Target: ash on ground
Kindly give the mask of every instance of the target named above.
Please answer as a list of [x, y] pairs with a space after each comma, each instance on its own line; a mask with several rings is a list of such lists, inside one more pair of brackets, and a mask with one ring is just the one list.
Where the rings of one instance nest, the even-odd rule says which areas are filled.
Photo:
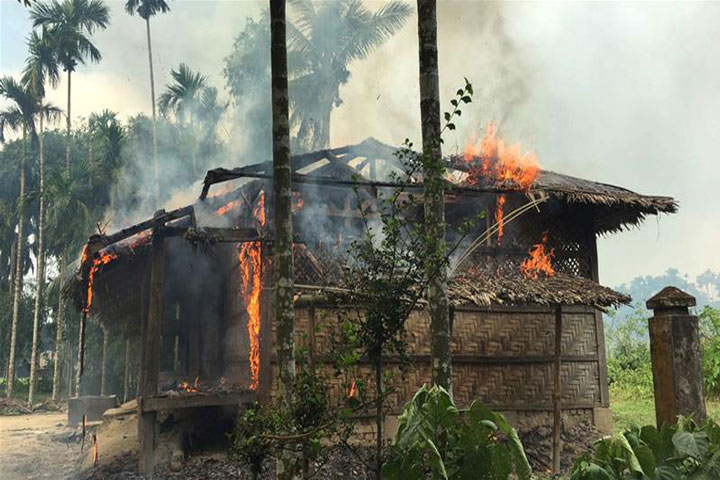
[[[158, 465], [153, 476], [153, 480], [203, 480], [207, 479], [252, 480], [252, 475], [247, 469], [235, 462], [230, 461], [224, 453], [214, 455], [203, 455], [189, 458], [177, 472], [171, 470], [168, 464]], [[322, 480], [342, 479], [365, 480], [374, 480], [375, 476], [365, 464], [370, 465], [372, 461], [372, 452], [368, 449], [363, 449], [358, 452], [362, 458], [362, 461], [352, 452], [344, 447], [331, 447], [324, 464], [315, 463], [309, 467], [311, 472], [318, 471], [312, 478]], [[86, 473], [81, 480], [141, 480], [145, 478], [137, 472], [138, 462], [136, 454], [122, 454], [108, 463]], [[264, 466], [263, 471], [259, 478], [263, 480], [275, 479], [275, 459], [269, 459]]]

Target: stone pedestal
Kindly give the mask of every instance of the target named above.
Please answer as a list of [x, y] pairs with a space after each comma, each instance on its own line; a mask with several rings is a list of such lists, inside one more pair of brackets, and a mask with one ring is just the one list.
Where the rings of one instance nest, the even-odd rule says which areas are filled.
[[675, 424], [678, 415], [691, 416], [698, 422], [704, 421], [706, 417], [704, 398], [700, 351], [699, 327], [697, 317], [690, 314], [688, 308], [697, 304], [694, 297], [674, 287], [667, 287], [647, 301], [647, 308], [654, 310], [654, 315], [649, 321], [649, 329], [655, 399], [656, 417], [658, 428], [663, 424]]

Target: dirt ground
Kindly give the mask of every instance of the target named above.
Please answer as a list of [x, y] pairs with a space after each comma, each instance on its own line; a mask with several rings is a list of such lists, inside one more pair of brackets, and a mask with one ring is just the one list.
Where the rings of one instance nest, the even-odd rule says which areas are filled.
[[80, 431], [67, 426], [67, 413], [37, 413], [29, 415], [0, 416], [0, 475], [5, 480], [28, 479], [70, 479], [75, 478], [79, 470], [82, 456], [80, 450]]

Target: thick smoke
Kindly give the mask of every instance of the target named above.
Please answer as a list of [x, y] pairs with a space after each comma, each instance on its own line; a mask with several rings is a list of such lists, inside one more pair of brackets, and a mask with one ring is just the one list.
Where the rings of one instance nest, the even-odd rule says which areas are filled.
[[[640, 192], [673, 195], [682, 201], [681, 213], [661, 222], [660, 230], [650, 223], [640, 231], [600, 242], [601, 278], [612, 285], [641, 274], [659, 273], [674, 265], [692, 274], [720, 267], [717, 259], [705, 256], [720, 240], [720, 229], [706, 222], [717, 214], [707, 199], [719, 170], [712, 160], [718, 140], [717, 113], [717, 65], [708, 46], [719, 42], [718, 4], [566, 4], [498, 3], [448, 0], [439, 3], [439, 53], [443, 105], [466, 76], [475, 85], [476, 99], [464, 112], [456, 134], [446, 137], [445, 153], [463, 149], [466, 141], [489, 120], [499, 121], [502, 135], [535, 151], [543, 167], [586, 178], [622, 185]], [[351, 78], [339, 91], [344, 102], [332, 115], [331, 146], [357, 143], [370, 136], [395, 146], [407, 137], [419, 144], [420, 132], [416, 18], [411, 18], [403, 30], [365, 60], [351, 65]], [[206, 75], [225, 100], [230, 100], [222, 71], [235, 39], [250, 16], [258, 21], [266, 2], [174, 2], [170, 13], [153, 18], [153, 49], [158, 92], [169, 81], [169, 70], [184, 62]], [[112, 27], [95, 35], [104, 58], [101, 64], [79, 68], [73, 78], [73, 113], [84, 115], [108, 107], [126, 117], [150, 111], [144, 23], [123, 13], [123, 2], [111, 2]], [[220, 129], [231, 150], [215, 166], [238, 166], [270, 158], [248, 150], [247, 123], [235, 122], [236, 115], [228, 114]], [[25, 53], [3, 47], [2, 70], [19, 73]], [[24, 9], [18, 6], [17, 26], [3, 30], [3, 46], [17, 45], [17, 38], [6, 37], [26, 22]], [[49, 100], [64, 106], [66, 83], [51, 91]], [[4, 22], [13, 10], [10, 6], [3, 11]], [[372, 10], [383, 3], [367, 2]]]

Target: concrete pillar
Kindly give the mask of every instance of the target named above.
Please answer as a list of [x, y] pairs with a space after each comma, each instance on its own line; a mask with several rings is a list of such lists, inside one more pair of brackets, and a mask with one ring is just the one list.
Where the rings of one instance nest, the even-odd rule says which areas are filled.
[[698, 317], [689, 313], [688, 308], [697, 304], [694, 297], [674, 287], [666, 287], [646, 302], [647, 308], [654, 310], [654, 315], [649, 321], [649, 329], [655, 399], [656, 417], [658, 428], [663, 424], [675, 424], [679, 415], [691, 416], [697, 421], [704, 421], [706, 417], [703, 388]]

